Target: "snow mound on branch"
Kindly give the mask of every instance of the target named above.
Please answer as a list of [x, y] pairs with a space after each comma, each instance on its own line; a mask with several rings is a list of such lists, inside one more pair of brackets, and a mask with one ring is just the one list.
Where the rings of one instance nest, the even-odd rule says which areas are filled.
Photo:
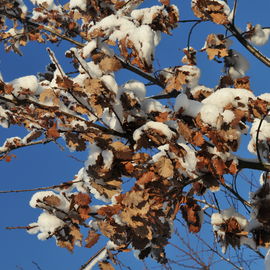
[[145, 113], [158, 112], [164, 112], [168, 111], [168, 109], [158, 101], [154, 99], [146, 99], [142, 101], [142, 109]]
[[[252, 35], [249, 39], [250, 42], [257, 46], [262, 46], [268, 42], [270, 34], [270, 29], [262, 29], [261, 25], [260, 24], [256, 24], [254, 28], [254, 33], [252, 33]], [[247, 30], [249, 30], [248, 28]]]
[[69, 5], [70, 9], [79, 8], [84, 11], [86, 11], [87, 5], [87, 0], [70, 0], [70, 1]]
[[[254, 99], [255, 97], [253, 93], [251, 91], [244, 89], [236, 88], [238, 89], [232, 88], [221, 88], [202, 101], [203, 104], [210, 104], [218, 106], [220, 108], [224, 108], [226, 105], [231, 104], [235, 107], [240, 108], [247, 109], [247, 104], [248, 106], [249, 99]], [[240, 103], [243, 104], [243, 108], [239, 106]]]
[[31, 75], [30, 76], [26, 76], [18, 78], [10, 82], [12, 85], [14, 89], [12, 92], [12, 93], [18, 97], [22, 94], [19, 93], [24, 90], [24, 89], [29, 90], [31, 94], [35, 94], [37, 91], [39, 87], [38, 81], [36, 77], [37, 76]]
[[137, 97], [141, 100], [144, 99], [144, 98], [146, 94], [146, 89], [145, 85], [141, 82], [136, 80], [130, 80], [123, 85], [123, 89], [122, 90], [119, 94], [121, 94], [121, 92], [130, 91], [134, 93], [136, 97]]
[[130, 20], [126, 17], [122, 17], [117, 15], [112, 14], [112, 15], [106, 17], [99, 22], [94, 26], [91, 29], [90, 35], [95, 31], [101, 30], [104, 34], [108, 36], [111, 41], [118, 41], [123, 40], [127, 37], [133, 43], [136, 50], [139, 54], [140, 58], [145, 60], [147, 64], [151, 65], [154, 54], [154, 49], [158, 44], [160, 40], [160, 33], [153, 31], [149, 25], [144, 25], [138, 26], [137, 23]]
[[244, 216], [239, 213], [236, 212], [233, 206], [232, 208], [226, 209], [224, 210], [219, 213], [213, 213], [211, 217], [211, 224], [214, 225], [219, 225], [223, 223], [227, 220], [231, 218], [235, 218], [242, 229], [246, 228], [247, 224], [248, 226], [248, 222], [247, 220]]
[[[258, 141], [260, 142], [258, 146], [260, 151], [263, 157], [264, 153], [262, 152], [266, 151], [268, 154], [269, 149], [267, 149], [268, 142], [270, 137], [270, 125], [269, 118], [268, 120], [267, 118], [263, 120], [261, 124], [258, 136]], [[256, 145], [256, 141], [258, 130], [261, 120], [261, 119], [256, 118], [252, 124], [250, 131], [251, 139], [249, 142], [248, 147], [247, 147], [250, 153], [257, 155]], [[265, 146], [266, 148], [264, 150], [263, 142], [265, 142]]]
[[201, 118], [203, 122], [214, 127], [218, 127], [218, 117], [223, 115], [223, 121], [229, 123], [235, 118], [234, 113], [228, 110], [224, 110], [225, 107], [230, 104], [234, 107], [244, 110], [247, 109], [248, 103], [250, 99], [254, 99], [255, 97], [251, 92], [245, 89], [222, 88], [213, 93], [201, 102], [194, 100], [189, 99], [186, 94], [181, 94], [177, 96], [174, 107], [175, 112], [179, 111], [185, 115], [195, 118], [200, 112]]
[[133, 136], [134, 141], [138, 141], [141, 137], [143, 135], [143, 131], [150, 129], [153, 129], [161, 131], [161, 133], [165, 135], [169, 140], [173, 137], [174, 133], [167, 125], [160, 122], [148, 121], [150, 122], [148, 122], [139, 128], [134, 131]]

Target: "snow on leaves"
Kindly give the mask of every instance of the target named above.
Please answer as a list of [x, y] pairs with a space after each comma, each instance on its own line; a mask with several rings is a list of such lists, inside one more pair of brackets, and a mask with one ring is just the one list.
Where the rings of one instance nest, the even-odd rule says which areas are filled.
[[199, 18], [203, 20], [210, 20], [218, 24], [227, 24], [229, 23], [229, 19], [230, 9], [226, 3], [225, 1], [219, 0], [192, 0], [192, 8], [195, 15]]
[[[40, 192], [33, 195], [29, 205], [43, 210], [36, 222], [30, 224], [28, 233], [36, 233], [41, 240], [55, 238], [57, 245], [73, 251], [75, 245], [91, 248], [98, 242], [101, 235], [107, 236], [110, 244], [98, 255], [100, 269], [113, 269], [108, 260], [114, 250], [121, 252], [134, 250], [140, 259], [150, 256], [162, 264], [167, 262], [165, 248], [172, 234], [172, 224], [180, 212], [190, 232], [198, 233], [203, 225], [203, 209], [196, 198], [210, 192], [216, 192], [226, 183], [225, 174], [236, 175], [241, 168], [235, 153], [239, 148], [241, 137], [248, 132], [249, 122], [251, 139], [247, 149], [256, 155], [258, 146], [263, 159], [269, 162], [270, 120], [266, 116], [270, 107], [270, 95], [266, 94], [256, 97], [250, 88], [250, 79], [244, 74], [248, 68], [246, 60], [236, 51], [229, 49], [230, 42], [222, 34], [208, 34], [204, 48], [210, 60], [224, 60], [226, 74], [221, 78], [218, 86], [213, 89], [199, 84], [201, 71], [197, 65], [196, 50], [190, 47], [184, 49], [183, 65], [163, 68], [152, 76], [155, 49], [162, 37], [161, 32], [169, 35], [179, 22], [179, 10], [167, 0], [160, 1], [162, 5], [148, 8], [137, 8], [142, 1], [123, 1], [107, 0], [98, 1], [70, 1], [64, 6], [46, 1], [32, 1], [36, 7], [29, 14], [22, 1], [1, 1], [0, 6], [0, 39], [7, 51], [11, 50], [21, 54], [20, 47], [32, 41], [57, 43], [63, 39], [72, 42], [74, 47], [65, 52], [75, 72], [66, 72], [52, 50], [48, 49], [50, 63], [44, 72], [34, 76], [25, 76], [6, 83], [0, 75], [0, 125], [6, 128], [12, 125], [24, 126], [29, 132], [24, 138], [15, 137], [7, 139], [0, 148], [0, 160], [10, 161], [14, 156], [11, 151], [21, 147], [59, 141], [64, 142], [71, 151], [89, 151], [88, 157], [83, 167], [73, 181], [64, 184], [52, 191]], [[269, 184], [268, 179], [252, 197], [252, 207], [256, 226], [248, 228], [246, 219], [232, 209], [211, 215], [214, 231], [224, 250], [230, 245], [234, 247], [253, 242], [246, 234], [251, 232], [256, 246], [270, 247], [269, 213]], [[218, 24], [230, 24], [230, 10], [224, 0], [192, 0], [192, 8], [195, 15], [204, 21], [209, 20]], [[131, 70], [163, 88], [163, 94], [150, 96], [147, 83], [132, 79], [119, 86], [116, 72], [125, 68]], [[258, 25], [250, 26], [245, 38], [261, 46], [268, 38], [268, 33]], [[175, 101], [166, 105], [158, 99], [176, 97]], [[84, 238], [80, 227], [88, 227], [88, 235]], [[93, 197], [103, 202], [103, 206], [94, 204]], [[7, 23], [4, 18], [8, 21], [13, 20], [14, 24]], [[76, 41], [83, 39], [84, 43]]]

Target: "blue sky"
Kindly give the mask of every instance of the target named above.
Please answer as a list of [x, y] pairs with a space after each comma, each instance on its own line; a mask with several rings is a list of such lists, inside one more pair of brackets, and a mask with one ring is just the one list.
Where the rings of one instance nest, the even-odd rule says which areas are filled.
[[[102, 245], [98, 245], [92, 249], [76, 248], [73, 255], [66, 250], [56, 247], [54, 240], [42, 241], [38, 240], [35, 235], [29, 235], [23, 230], [6, 230], [5, 226], [23, 226], [35, 221], [41, 212], [37, 209], [32, 209], [29, 205], [29, 201], [33, 193], [0, 194], [0, 208], [2, 213], [0, 221], [0, 252], [0, 269], [22, 269], [26, 270], [37, 269], [33, 262], [37, 262], [42, 270], [64, 269], [69, 270], [79, 269], [81, 264], [85, 263]], [[72, 153], [67, 150], [63, 151], [55, 144], [48, 144], [44, 146], [34, 146], [14, 151], [16, 157], [9, 163], [2, 161], [0, 165], [1, 175], [0, 190], [25, 189], [52, 185], [66, 181], [71, 180], [78, 170], [83, 166], [83, 162], [76, 161], [72, 156], [84, 161], [88, 153]], [[64, 41], [59, 46], [51, 45], [31, 44], [23, 49], [24, 57], [9, 53], [5, 53], [2, 44], [0, 48], [0, 70], [6, 82], [22, 76], [34, 74], [44, 71], [49, 59], [45, 49], [48, 45], [54, 50], [59, 60], [67, 66], [67, 60], [63, 57], [64, 53], [70, 46]], [[164, 36], [156, 52], [156, 65], [157, 69], [175, 65], [181, 65], [181, 59], [183, 55], [181, 49], [186, 46], [188, 31], [193, 24], [180, 24], [179, 28], [173, 31], [172, 36]], [[259, 23], [263, 26], [270, 26], [269, 12], [270, 4], [269, 0], [253, 1], [238, 0], [239, 4], [236, 20], [236, 24], [244, 30], [246, 23], [250, 22], [254, 24]], [[257, 60], [235, 41], [231, 47], [241, 52], [250, 61], [250, 68], [246, 75], [251, 76], [251, 87], [257, 95], [269, 91], [270, 80], [269, 69]], [[198, 53], [198, 64], [202, 72], [200, 83], [213, 87], [217, 83], [222, 65], [208, 61], [205, 53]], [[191, 40], [191, 45], [196, 49], [202, 48], [206, 37], [208, 33], [224, 33], [224, 29], [220, 26], [216, 26], [210, 23], [205, 23], [197, 26], [194, 31]], [[17, 127], [6, 129], [0, 128], [0, 146], [8, 137], [17, 136], [22, 136], [26, 134], [24, 129]], [[190, 10], [190, 0], [183, 1], [170, 1], [179, 7], [181, 20], [194, 18]], [[143, 265], [136, 260], [133, 255], [124, 255], [121, 260], [133, 269], [142, 269]], [[117, 76], [120, 83], [137, 77], [130, 73], [121, 71]], [[238, 190], [243, 194], [249, 191], [249, 186], [241, 184], [242, 178], [239, 178]], [[247, 139], [243, 139], [243, 145], [239, 154], [251, 158], [246, 150]], [[260, 49], [270, 56], [270, 42]], [[162, 89], [152, 86], [150, 94], [158, 93]], [[147, 0], [147, 5], [158, 4], [158, 1]], [[253, 181], [257, 181], [258, 174], [254, 172]], [[245, 170], [244, 174], [251, 178], [250, 172]], [[178, 254], [175, 249], [171, 249], [175, 256]], [[178, 242], [177, 237], [171, 241]], [[233, 1], [228, 1], [231, 7]], [[179, 223], [175, 224], [181, 230]], [[207, 233], [203, 229], [203, 234]], [[209, 238], [213, 237], [209, 233]], [[229, 269], [224, 267], [219, 269]]]

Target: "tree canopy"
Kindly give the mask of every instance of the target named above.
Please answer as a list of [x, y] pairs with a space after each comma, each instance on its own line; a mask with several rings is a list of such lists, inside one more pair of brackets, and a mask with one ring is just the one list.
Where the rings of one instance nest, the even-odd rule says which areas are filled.
[[[48, 56], [50, 60], [44, 72], [44, 66], [33, 75], [18, 77], [8, 82], [0, 75], [0, 125], [4, 128], [23, 126], [28, 132], [26, 136], [6, 138], [0, 149], [0, 161], [12, 162], [17, 149], [47, 144], [56, 144], [73, 152], [87, 151], [87, 157], [81, 169], [75, 173], [73, 180], [47, 187], [33, 188], [34, 193], [29, 205], [42, 211], [34, 222], [22, 227], [41, 240], [54, 238], [57, 246], [73, 251], [75, 246], [91, 248], [99, 242], [101, 237], [106, 237], [106, 244], [79, 269], [90, 269], [96, 265], [101, 269], [112, 269], [122, 267], [117, 257], [122, 252], [134, 253], [140, 261], [151, 257], [166, 268], [187, 267], [166, 252], [166, 246], [173, 245], [170, 239], [175, 235], [181, 240], [177, 251], [189, 254], [189, 266], [198, 269], [210, 269], [213, 261], [204, 262], [176, 227], [183, 227], [207, 248], [207, 253], [226, 261], [236, 269], [243, 269], [245, 262], [225, 257], [227, 249], [247, 248], [262, 260], [265, 253], [258, 248], [268, 249], [270, 242], [270, 218], [268, 213], [270, 208], [270, 154], [269, 150], [270, 130], [270, 93], [258, 94], [252, 88], [252, 79], [248, 75], [249, 63], [243, 55], [235, 49], [232, 39], [264, 66], [270, 67], [270, 60], [256, 47], [265, 45], [269, 39], [270, 29], [259, 24], [246, 23], [246, 29], [241, 30], [236, 23], [238, 11], [238, 1], [207, 0], [189, 0], [194, 17], [185, 19], [185, 12], [177, 1], [164, 0], [156, 1], [130, 0], [73, 0], [67, 1], [31, 0], [32, 4], [22, 0], [1, 0], [0, 5], [0, 40], [6, 52], [23, 55], [24, 47], [35, 43], [46, 44]], [[156, 48], [168, 34], [174, 39], [174, 29], [188, 23], [190, 27], [186, 35], [186, 45], [179, 53], [179, 64], [167, 67], [159, 66], [155, 59]], [[236, 185], [238, 174], [245, 169], [260, 171], [259, 185], [249, 182], [253, 193], [240, 194]], [[215, 80], [215, 87], [201, 84], [201, 69], [198, 55], [205, 55], [204, 61], [215, 62], [220, 71]], [[217, 32], [206, 33], [204, 44], [192, 44], [194, 28], [207, 23], [216, 25]], [[204, 227], [213, 232], [219, 247], [205, 240], [199, 233]], [[62, 50], [62, 55], [54, 52], [55, 46], [62, 46], [63, 41], [70, 47]], [[256, 158], [248, 160], [242, 153], [243, 145]], [[125, 83], [119, 83], [119, 74], [125, 74]], [[270, 268], [270, 257], [266, 256], [266, 267]], [[70, 64], [62, 64], [64, 56]], [[21, 192], [9, 190], [0, 193]]]

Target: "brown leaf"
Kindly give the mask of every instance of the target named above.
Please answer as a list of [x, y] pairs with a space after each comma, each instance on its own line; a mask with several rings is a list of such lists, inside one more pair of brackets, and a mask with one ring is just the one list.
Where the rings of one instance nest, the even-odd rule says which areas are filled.
[[4, 90], [6, 94], [11, 94], [14, 89], [12, 84], [5, 84], [4, 86]]
[[224, 36], [223, 35], [209, 34], [206, 40], [206, 44], [204, 49], [201, 51], [206, 50], [209, 60], [211, 60], [215, 58], [216, 55], [218, 58], [222, 58], [229, 55], [226, 45], [226, 40]]
[[73, 243], [74, 245], [76, 241], [80, 241], [81, 243], [83, 236], [78, 228], [74, 226], [72, 226], [70, 233], [71, 236], [72, 234], [73, 238]]
[[[16, 158], [16, 155], [12, 154], [8, 154], [10, 155], [4, 155], [4, 157], [3, 157], [7, 163], [8, 162], [9, 162], [13, 159], [11, 158]], [[0, 159], [1, 161], [1, 157]]]
[[60, 133], [58, 131], [56, 122], [54, 122], [52, 127], [47, 130], [47, 137], [50, 138], [56, 139], [60, 137]]
[[197, 146], [202, 146], [205, 142], [204, 138], [202, 134], [203, 133], [198, 132], [197, 131], [193, 137], [193, 143]]
[[60, 206], [61, 202], [61, 199], [60, 201], [59, 197], [52, 195], [48, 196], [47, 196], [43, 198], [43, 201], [47, 204], [51, 206], [55, 206], [56, 207]]
[[170, 5], [170, 0], [160, 0], [161, 4], [166, 5]]
[[74, 202], [80, 206], [88, 206], [91, 201], [91, 199], [89, 195], [85, 193], [79, 193], [75, 195], [74, 196]]
[[216, 170], [216, 173], [221, 176], [226, 172], [224, 171], [228, 168], [227, 167], [224, 162], [221, 158], [217, 157], [218, 158], [213, 158], [212, 161], [212, 163]]
[[156, 179], [156, 176], [154, 172], [150, 171], [145, 173], [137, 180], [136, 184], [137, 183], [139, 185], [143, 185], [148, 183]]
[[116, 158], [122, 160], [131, 160], [133, 155], [133, 151], [126, 145], [119, 141], [116, 141], [112, 143], [109, 145], [113, 148], [113, 152]]
[[59, 104], [59, 98], [58, 98], [53, 90], [48, 88], [41, 92], [40, 96], [39, 97], [39, 101], [42, 103], [46, 103], [46, 102], [51, 100], [52, 101], [54, 106], [58, 106]]
[[199, 232], [201, 227], [201, 222], [199, 212], [201, 211], [201, 207], [194, 201], [191, 199], [189, 199], [186, 205], [181, 205], [181, 207], [182, 215], [185, 220], [186, 221], [189, 228], [189, 231], [195, 233]]
[[90, 248], [95, 245], [98, 241], [100, 236], [101, 235], [97, 233], [93, 230], [89, 230], [88, 233], [88, 235], [86, 239], [85, 240], [86, 244], [85, 247]]
[[114, 270], [115, 269], [109, 262], [105, 261], [102, 261], [98, 263], [100, 270]]
[[158, 161], [154, 163], [154, 165], [157, 169], [158, 174], [161, 176], [165, 178], [169, 178], [173, 176], [174, 174], [174, 170], [172, 162], [170, 159], [164, 156], [161, 156]]
[[251, 90], [250, 87], [250, 81], [248, 76], [247, 76], [234, 80], [234, 86], [235, 88], [239, 88], [244, 89]]
[[73, 252], [74, 246], [71, 242], [67, 241], [58, 240], [57, 243], [58, 246], [63, 248], [67, 248], [70, 252]]
[[221, 4], [223, 3], [213, 0], [196, 0], [195, 4], [192, 7], [193, 11], [195, 15], [203, 20], [210, 20], [218, 24], [225, 24], [229, 23], [228, 17], [225, 13], [224, 6], [227, 3]]
[[111, 72], [118, 71], [122, 66], [120, 61], [114, 57], [109, 57], [107, 56], [103, 58], [99, 64], [100, 69], [103, 71], [107, 72]]
[[99, 221], [98, 224], [99, 228], [103, 235], [109, 238], [110, 238], [115, 234], [115, 230], [116, 228], [107, 222], [105, 221]]
[[169, 113], [167, 112], [161, 112], [156, 116], [155, 117], [155, 121], [158, 122], [164, 122], [168, 121], [168, 119]]
[[80, 206], [77, 211], [78, 211], [79, 215], [82, 220], [86, 220], [87, 219], [90, 217], [90, 212], [91, 210], [89, 206]]
[[119, 213], [119, 211], [123, 208], [118, 204], [111, 206], [106, 206], [99, 208], [98, 212], [98, 216], [99, 215], [110, 217], [114, 215]]

